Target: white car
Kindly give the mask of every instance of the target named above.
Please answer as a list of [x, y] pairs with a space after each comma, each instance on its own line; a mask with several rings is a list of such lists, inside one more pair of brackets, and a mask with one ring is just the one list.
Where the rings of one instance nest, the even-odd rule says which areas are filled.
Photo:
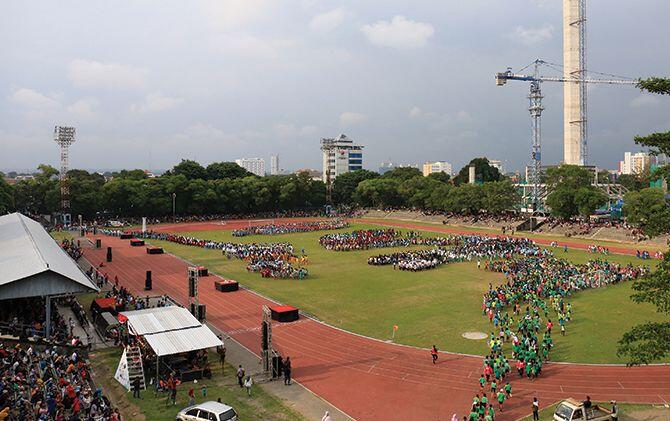
[[196, 405], [190, 406], [181, 410], [176, 417], [176, 421], [237, 421], [237, 413], [233, 408], [225, 404], [213, 401], [209, 401]]

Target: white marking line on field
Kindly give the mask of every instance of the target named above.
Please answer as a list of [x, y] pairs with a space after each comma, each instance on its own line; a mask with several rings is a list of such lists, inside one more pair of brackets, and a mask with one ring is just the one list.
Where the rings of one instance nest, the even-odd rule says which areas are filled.
[[373, 364], [370, 368], [367, 373], [371, 373], [374, 368], [376, 367], [377, 363]]
[[562, 393], [564, 393], [564, 391], [562, 387], [563, 386], [559, 386]]
[[660, 395], [658, 395], [660, 399], [664, 402], [665, 405], [668, 405], [668, 401], [667, 401]]
[[617, 382], [621, 388], [621, 389], [625, 389], [623, 385], [618, 381]]
[[403, 374], [402, 380], [406, 380], [406, 379], [409, 374], [405, 374], [404, 376]]

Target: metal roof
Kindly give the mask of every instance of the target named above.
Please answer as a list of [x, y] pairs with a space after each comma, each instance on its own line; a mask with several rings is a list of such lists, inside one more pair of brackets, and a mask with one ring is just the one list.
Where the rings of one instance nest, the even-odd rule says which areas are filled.
[[121, 313], [128, 318], [128, 324], [132, 332], [137, 335], [143, 335], [152, 334], [175, 330], [201, 326], [200, 322], [185, 308], [174, 306], [162, 307], [131, 311], [125, 311]]
[[162, 356], [183, 353], [198, 350], [211, 348], [223, 345], [223, 342], [206, 326], [201, 325], [197, 327], [146, 335], [145, 334], [144, 338], [158, 356]]
[[144, 338], [158, 356], [170, 355], [219, 346], [224, 344], [208, 327], [201, 324], [186, 308], [175, 306], [162, 307], [120, 312], [126, 319], [131, 332]]
[[97, 286], [85, 275], [74, 261], [54, 240], [39, 223], [19, 213], [8, 214], [0, 217], [0, 299], [53, 295], [82, 292], [97, 291]]

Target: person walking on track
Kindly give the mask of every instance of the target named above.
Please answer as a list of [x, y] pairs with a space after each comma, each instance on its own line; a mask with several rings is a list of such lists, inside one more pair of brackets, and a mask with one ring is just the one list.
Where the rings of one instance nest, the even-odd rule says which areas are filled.
[[432, 361], [435, 365], [438, 358], [438, 351], [435, 345], [433, 345], [431, 351]]
[[291, 364], [290, 357], [287, 356], [285, 361], [284, 362], [284, 384], [286, 385], [290, 385], [291, 383], [291, 371], [292, 369]]

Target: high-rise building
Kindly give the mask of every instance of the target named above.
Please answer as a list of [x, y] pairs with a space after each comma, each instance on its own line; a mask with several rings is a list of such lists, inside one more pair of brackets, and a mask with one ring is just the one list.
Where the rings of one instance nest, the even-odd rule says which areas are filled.
[[445, 161], [438, 161], [436, 162], [427, 162], [423, 164], [423, 176], [427, 176], [433, 173], [443, 172], [449, 175], [452, 175], [452, 165]]
[[236, 159], [235, 163], [241, 167], [254, 174], [260, 176], [265, 176], [265, 163], [264, 159], [260, 158], [243, 158], [241, 159]]
[[364, 146], [354, 143], [354, 141], [342, 133], [336, 138], [325, 138], [321, 139], [321, 149], [323, 153], [323, 181], [332, 183], [338, 175], [348, 172], [363, 169], [363, 154], [362, 150]]
[[640, 174], [650, 169], [651, 165], [655, 165], [658, 164], [658, 157], [650, 155], [649, 153], [643, 152], [634, 153], [630, 152], [624, 152], [624, 160], [619, 162], [619, 174]]
[[278, 155], [271, 155], [270, 161], [270, 175], [278, 175], [279, 173], [279, 160]]

